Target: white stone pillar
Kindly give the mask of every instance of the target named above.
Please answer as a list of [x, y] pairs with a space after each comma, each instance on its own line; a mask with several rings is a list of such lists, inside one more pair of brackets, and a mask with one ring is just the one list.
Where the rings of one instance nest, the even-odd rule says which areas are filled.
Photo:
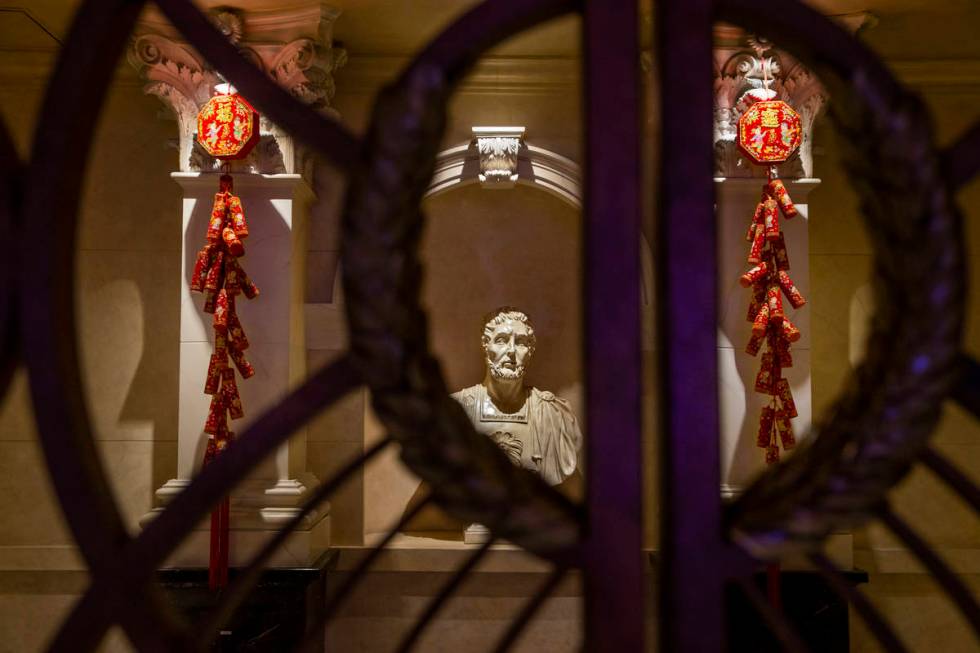
[[[245, 160], [232, 164], [236, 195], [241, 196], [249, 226], [242, 266], [261, 291], [254, 301], [240, 297], [236, 308], [251, 345], [245, 354], [257, 371], [253, 378], [238, 381], [246, 417], [229, 423], [239, 437], [255, 417], [280, 400], [306, 376], [306, 344], [304, 314], [308, 211], [314, 198], [310, 185], [313, 159], [283, 131], [262, 118], [259, 144]], [[207, 437], [202, 431], [211, 398], [202, 391], [214, 339], [210, 315], [202, 311], [203, 298], [189, 291], [189, 280], [198, 249], [204, 244], [207, 220], [217, 188], [220, 164], [195, 145], [196, 114], [212, 93], [219, 76], [157, 11], [149, 10], [142, 19], [128, 57], [146, 81], [145, 92], [158, 96], [172, 111], [178, 122], [178, 171], [171, 176], [181, 188], [183, 228], [179, 384], [178, 459], [176, 475], [156, 492], [161, 505], [145, 517], [149, 520], [189, 483], [202, 464]], [[279, 10], [246, 12], [229, 6], [214, 10], [210, 16], [232, 43], [249, 59], [316, 112], [334, 113], [329, 104], [334, 90], [332, 72], [346, 61], [345, 51], [333, 47], [332, 26], [339, 12], [315, 0]], [[230, 564], [242, 565], [277, 528], [293, 517], [316, 479], [306, 471], [306, 434], [298, 432], [231, 494]], [[308, 566], [329, 544], [329, 505], [306, 520], [269, 563], [273, 566]], [[167, 563], [174, 566], [208, 565], [209, 524], [205, 519]]]
[[[314, 195], [300, 174], [236, 174], [234, 192], [241, 197], [251, 233], [245, 241], [246, 253], [240, 263], [261, 292], [253, 301], [240, 296], [236, 308], [251, 345], [245, 354], [257, 371], [253, 378], [238, 381], [246, 417], [229, 422], [232, 430], [240, 436], [255, 417], [282, 398], [305, 377], [304, 291], [308, 209]], [[207, 437], [202, 430], [211, 397], [203, 393], [203, 384], [214, 343], [211, 315], [203, 312], [203, 295], [190, 292], [189, 281], [198, 249], [203, 245], [206, 226], [218, 180], [215, 173], [172, 173], [182, 192], [183, 232], [179, 388], [178, 474], [156, 492], [163, 507], [182, 490], [201, 466]], [[231, 494], [231, 564], [242, 564], [271, 533], [295, 515], [308, 490], [318, 482], [306, 469], [306, 431], [299, 431]], [[272, 563], [277, 566], [301, 566], [313, 562], [329, 543], [329, 506], [309, 518]], [[205, 522], [169, 562], [174, 565], [195, 566], [207, 563], [209, 530]]]

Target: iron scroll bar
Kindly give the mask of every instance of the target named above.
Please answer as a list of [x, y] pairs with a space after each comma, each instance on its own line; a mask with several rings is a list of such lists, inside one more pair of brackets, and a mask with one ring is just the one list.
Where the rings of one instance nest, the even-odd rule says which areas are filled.
[[643, 595], [641, 452], [641, 339], [639, 246], [641, 198], [640, 155], [639, 33], [636, 0], [589, 0], [584, 9], [586, 150], [585, 245], [585, 364], [587, 384], [587, 489], [588, 527], [585, 545], [586, 651], [642, 651]]
[[661, 424], [660, 480], [661, 518], [659, 620], [660, 649], [666, 651], [723, 651], [723, 595], [725, 546], [722, 539], [717, 380], [717, 258], [712, 172], [712, 0], [689, 0], [685, 2], [658, 2], [656, 17], [662, 124], [657, 250], [658, 316]]

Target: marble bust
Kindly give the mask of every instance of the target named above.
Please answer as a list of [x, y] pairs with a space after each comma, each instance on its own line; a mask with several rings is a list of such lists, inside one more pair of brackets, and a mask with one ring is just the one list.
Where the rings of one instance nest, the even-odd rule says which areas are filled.
[[512, 307], [502, 307], [489, 314], [484, 323], [482, 338], [486, 367], [483, 382], [454, 393], [452, 397], [463, 406], [477, 431], [489, 437], [503, 450], [513, 463], [537, 473], [550, 485], [558, 485], [575, 472], [582, 436], [576, 418], [567, 402], [548, 392], [524, 384], [525, 372], [535, 350], [536, 340], [533, 327], [526, 313]]

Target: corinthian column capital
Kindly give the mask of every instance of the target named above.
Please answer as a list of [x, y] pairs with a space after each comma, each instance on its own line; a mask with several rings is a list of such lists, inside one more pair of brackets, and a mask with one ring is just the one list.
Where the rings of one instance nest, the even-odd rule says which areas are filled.
[[[788, 178], [813, 177], [812, 144], [812, 133], [814, 122], [828, 100], [828, 94], [815, 75], [790, 54], [778, 48], [778, 44], [765, 43], [734, 26], [720, 24], [715, 28], [714, 69], [714, 88], [715, 96], [714, 119], [715, 175], [721, 178], [764, 176], [766, 171], [760, 166], [753, 166], [744, 159], [735, 144], [737, 123], [749, 103], [744, 101], [745, 93], [750, 90], [762, 88], [764, 76], [773, 81], [769, 87], [777, 93], [777, 98], [787, 102], [800, 114], [803, 130], [801, 146], [790, 160], [778, 167], [780, 176]], [[869, 23], [870, 16], [864, 12], [832, 17], [845, 29], [854, 33]]]
[[[308, 5], [275, 11], [249, 12], [225, 6], [211, 11], [210, 16], [217, 27], [250, 61], [292, 94], [315, 110], [325, 113], [335, 113], [330, 104], [335, 91], [333, 73], [346, 62], [346, 51], [333, 46], [333, 24], [340, 12], [317, 1]], [[212, 94], [220, 75], [181, 36], [159, 13], [151, 12], [140, 22], [128, 53], [128, 58], [146, 82], [145, 93], [156, 95], [172, 112], [179, 126], [179, 171], [213, 171], [219, 165], [195, 144], [196, 114]], [[263, 117], [260, 142], [248, 159], [236, 165], [245, 171], [267, 173], [302, 173], [308, 165], [308, 157], [293, 144], [291, 138]]]

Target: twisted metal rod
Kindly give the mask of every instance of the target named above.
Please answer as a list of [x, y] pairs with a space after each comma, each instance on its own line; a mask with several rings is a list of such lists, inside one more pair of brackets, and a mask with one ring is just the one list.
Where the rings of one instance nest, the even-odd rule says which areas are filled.
[[544, 603], [550, 596], [568, 572], [568, 567], [558, 566], [552, 572], [536, 593], [530, 598], [510, 625], [493, 650], [497, 653], [506, 653], [517, 640]]
[[[55, 650], [94, 649], [114, 618], [130, 632], [139, 632], [146, 615], [143, 595], [132, 586], [132, 574], [121, 554], [130, 539], [95, 445], [82, 386], [76, 338], [76, 319], [73, 292], [76, 229], [84, 171], [96, 124], [117, 61], [143, 4], [140, 0], [89, 0], [79, 8], [49, 83], [37, 122], [30, 161], [18, 188], [8, 187], [5, 206], [5, 228], [11, 230], [18, 219], [17, 245], [8, 258], [10, 284], [32, 292], [17, 292], [17, 312], [21, 349], [27, 369], [38, 432], [50, 478], [68, 526], [97, 585], [110, 588], [105, 596], [116, 597], [121, 613], [108, 618], [109, 610], [93, 611], [94, 619], [77, 621], [68, 639], [57, 635], [52, 646]], [[9, 333], [4, 335], [3, 384], [10, 378]], [[179, 615], [164, 603], [159, 619], [179, 624]], [[6, 165], [12, 165], [9, 141], [2, 156]], [[11, 296], [4, 299], [4, 309], [10, 309]], [[5, 328], [10, 325], [9, 317], [4, 317]]]
[[472, 553], [430, 602], [411, 630], [405, 637], [397, 649], [398, 653], [409, 653], [429, 624], [435, 617], [438, 612], [467, 576], [484, 557], [490, 549], [496, 538], [491, 535], [476, 551]]
[[880, 519], [896, 536], [906, 544], [913, 553], [946, 591], [973, 631], [976, 638], [980, 641], [980, 607], [969, 588], [944, 562], [917, 533], [885, 504], [877, 512]]
[[193, 479], [189, 486], [176, 496], [163, 513], [147, 526], [129, 549], [129, 565], [150, 572], [164, 561], [167, 555], [194, 526], [226, 493], [297, 430], [326, 407], [337, 401], [361, 385], [360, 377], [351, 365], [348, 355], [344, 355], [324, 366], [280, 402], [260, 415], [241, 435]]
[[817, 569], [837, 594], [852, 605], [865, 624], [887, 653], [907, 653], [908, 649], [903, 645], [896, 634], [887, 621], [878, 611], [864, 593], [851, 585], [843, 576], [840, 571], [825, 554], [818, 552], [809, 554], [809, 559], [813, 562]]
[[794, 626], [787, 620], [783, 614], [774, 608], [769, 602], [767, 598], [756, 586], [752, 578], [744, 577], [738, 577], [734, 581], [747, 597], [752, 605], [765, 622], [784, 650], [793, 653], [811, 653], [809, 649], [800, 637]]
[[949, 486], [965, 501], [971, 505], [976, 513], [980, 514], [980, 488], [944, 456], [930, 446], [922, 453], [920, 459], [927, 467]]
[[267, 562], [293, 532], [325, 500], [356, 472], [364, 468], [366, 464], [394, 441], [389, 437], [385, 437], [347, 463], [327, 481], [321, 483], [311, 495], [304, 502], [297, 514], [292, 517], [287, 524], [283, 524], [243, 568], [236, 573], [229, 587], [223, 592], [220, 603], [209, 615], [197, 631], [201, 639], [210, 642], [222, 627], [232, 616], [237, 608], [247, 599], [248, 595], [260, 578]]
[[960, 376], [950, 395], [960, 406], [971, 413], [976, 419], [980, 419], [980, 362], [968, 355], [962, 353], [960, 364]]
[[422, 497], [414, 506], [410, 507], [388, 531], [382, 539], [361, 559], [356, 567], [348, 573], [348, 577], [341, 586], [328, 597], [323, 613], [319, 615], [309, 629], [309, 634], [302, 644], [297, 649], [298, 653], [317, 653], [314, 648], [317, 640], [316, 632], [325, 628], [328, 622], [353, 591], [371, 566], [384, 551], [386, 547], [396, 535], [400, 532], [427, 506], [432, 502], [434, 496], [430, 493]]
[[980, 168], [980, 161], [978, 161], [977, 152], [980, 152], [980, 120], [974, 124], [951, 145], [942, 152], [943, 163], [947, 180], [953, 188], [959, 189], [972, 179]]
[[[94, 582], [61, 626], [56, 642], [63, 642], [72, 650], [79, 650], [80, 634], [106, 627], [117, 615], [100, 607], [120, 595], [140, 596], [147, 590], [154, 571], [189, 530], [193, 528], [215, 503], [299, 427], [328, 405], [359, 385], [358, 376], [350, 369], [347, 357], [341, 357], [324, 367], [291, 393], [281, 402], [264, 413], [230, 446], [195, 477], [192, 481], [144, 531], [117, 554], [125, 574], [95, 575]], [[174, 623], [180, 623], [180, 617], [174, 613], [167, 617]], [[128, 604], [119, 614], [127, 614]]]
[[335, 120], [311, 110], [242, 56], [237, 50], [190, 0], [154, 0], [169, 20], [200, 53], [272, 121], [290, 133], [300, 135], [304, 142], [341, 169], [349, 171], [359, 164], [361, 142]]
[[[9, 131], [4, 123], [0, 120], [0, 242], [8, 245], [11, 253], [22, 249], [18, 245], [17, 220], [21, 207], [20, 186], [24, 172], [24, 165], [17, 153]], [[0, 258], [0, 397], [4, 396], [15, 371], [19, 355], [16, 316], [17, 286], [15, 282], [16, 270], [16, 262], [13, 254]]]
[[483, 2], [465, 13], [427, 45], [412, 64], [438, 67], [445, 72], [448, 83], [453, 86], [481, 55], [507, 37], [548, 20], [582, 9], [585, 0], [498, 0], [491, 2]]

